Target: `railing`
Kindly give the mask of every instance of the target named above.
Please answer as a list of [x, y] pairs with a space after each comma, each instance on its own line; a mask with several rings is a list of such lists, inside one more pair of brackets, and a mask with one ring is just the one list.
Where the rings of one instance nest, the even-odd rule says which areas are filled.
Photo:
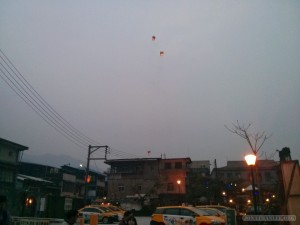
[[51, 218], [45, 218], [27, 217], [13, 217], [12, 216], [10, 225], [60, 225], [62, 224], [64, 220], [63, 219]]

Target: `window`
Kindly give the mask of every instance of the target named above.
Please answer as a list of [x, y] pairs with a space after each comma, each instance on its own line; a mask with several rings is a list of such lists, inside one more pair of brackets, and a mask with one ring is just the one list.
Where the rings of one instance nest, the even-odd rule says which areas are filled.
[[218, 173], [218, 178], [223, 178], [224, 176], [224, 174], [222, 173]]
[[173, 215], [179, 215], [179, 210], [181, 209], [177, 208], [169, 208], [165, 209], [165, 210], [164, 214]]
[[183, 209], [182, 207], [180, 214], [180, 215], [185, 216], [194, 216], [195, 214], [195, 213], [187, 209]]
[[182, 162], [175, 162], [175, 169], [181, 169], [182, 167]]
[[142, 190], [142, 186], [141, 185], [137, 185], [137, 190], [140, 191]]
[[240, 173], [237, 173], [235, 174], [236, 178], [239, 178], [237, 179], [241, 178], [241, 174]]
[[165, 163], [165, 169], [171, 169], [171, 163]]
[[172, 183], [168, 183], [167, 186], [167, 191], [174, 191], [174, 184]]
[[67, 211], [72, 209], [72, 199], [70, 198], [65, 198], [64, 210]]
[[135, 170], [137, 171], [135, 172], [139, 172], [137, 173], [142, 172], [142, 166], [136, 166]]
[[272, 176], [270, 172], [265, 172], [265, 180], [266, 182], [270, 182], [272, 180]]
[[125, 188], [124, 185], [119, 185], [118, 188], [119, 192], [124, 192]]
[[0, 170], [0, 181], [3, 182], [7, 182], [12, 183], [13, 181], [13, 172], [8, 170], [2, 169], [4, 170]]

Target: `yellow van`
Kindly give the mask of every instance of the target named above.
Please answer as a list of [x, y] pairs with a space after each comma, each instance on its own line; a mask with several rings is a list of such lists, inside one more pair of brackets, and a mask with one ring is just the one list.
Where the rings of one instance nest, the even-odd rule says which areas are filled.
[[214, 216], [212, 216], [203, 210], [190, 206], [166, 206], [164, 207], [157, 207], [155, 211], [152, 215], [151, 218], [150, 225], [225, 225], [225, 220], [221, 218]]

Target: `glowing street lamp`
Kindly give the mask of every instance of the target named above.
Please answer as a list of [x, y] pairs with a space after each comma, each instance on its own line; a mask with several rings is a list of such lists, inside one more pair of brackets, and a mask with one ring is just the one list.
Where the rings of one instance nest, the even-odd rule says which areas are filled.
[[84, 180], [84, 201], [86, 205], [87, 201], [87, 192], [88, 182], [89, 184], [91, 180], [91, 176], [89, 176], [87, 167], [86, 167], [82, 164], [78, 165], [82, 168], [84, 168], [85, 173]]
[[252, 185], [253, 202], [254, 210], [256, 216], [257, 214], [257, 205], [255, 191], [255, 185], [254, 178], [253, 167], [255, 166], [256, 160], [256, 155], [252, 154], [250, 154], [245, 156], [245, 160], [248, 166], [250, 166], [251, 171]]
[[[179, 193], [180, 195], [181, 190], [180, 192], [180, 188], [181, 180], [177, 180], [178, 188]], [[178, 203], [180, 203], [180, 196], [179, 194], [178, 197]]]
[[179, 189], [179, 194], [180, 192], [180, 188], [181, 180], [177, 180], [177, 182]]

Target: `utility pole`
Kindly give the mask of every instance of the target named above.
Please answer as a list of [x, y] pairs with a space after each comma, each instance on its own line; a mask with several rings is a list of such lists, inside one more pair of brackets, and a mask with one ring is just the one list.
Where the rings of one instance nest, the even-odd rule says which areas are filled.
[[[87, 181], [89, 174], [90, 159], [91, 160], [106, 160], [107, 158], [108, 151], [109, 147], [107, 145], [103, 146], [93, 146], [89, 145], [88, 148], [87, 166], [86, 168], [85, 174], [85, 181], [84, 198], [84, 202], [86, 205], [87, 201]], [[91, 154], [101, 148], [105, 148], [105, 157], [103, 158], [91, 158]]]

